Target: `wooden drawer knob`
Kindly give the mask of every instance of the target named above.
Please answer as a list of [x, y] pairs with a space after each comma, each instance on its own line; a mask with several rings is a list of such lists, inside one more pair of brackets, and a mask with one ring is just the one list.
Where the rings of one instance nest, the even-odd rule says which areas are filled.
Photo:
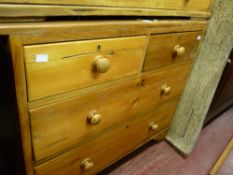
[[166, 84], [164, 84], [163, 86], [162, 84], [161, 90], [161, 94], [168, 95], [171, 91], [171, 87]]
[[96, 111], [92, 111], [88, 114], [87, 119], [88, 123], [93, 124], [91, 125], [96, 125], [101, 122], [102, 117], [101, 114], [100, 114]]
[[110, 62], [109, 59], [100, 55], [98, 56], [97, 56], [94, 64], [97, 72], [99, 73], [103, 73], [107, 72], [110, 66]]
[[174, 48], [174, 56], [180, 56], [184, 55], [186, 51], [185, 47], [178, 45], [177, 44]]
[[149, 127], [151, 129], [149, 130], [156, 131], [157, 130], [159, 126], [157, 125], [159, 124], [155, 124], [154, 122], [150, 123]]
[[81, 163], [81, 168], [85, 171], [91, 170], [94, 166], [94, 164], [91, 160], [90, 158], [88, 158], [84, 159]]

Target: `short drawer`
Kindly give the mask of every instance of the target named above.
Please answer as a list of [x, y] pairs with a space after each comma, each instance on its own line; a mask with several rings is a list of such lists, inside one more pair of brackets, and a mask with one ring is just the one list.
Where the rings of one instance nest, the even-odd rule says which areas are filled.
[[94, 174], [105, 167], [107, 165], [120, 158], [127, 153], [138, 146], [144, 143], [154, 135], [160, 131], [167, 128], [169, 125], [176, 107], [177, 101], [171, 101], [173, 102], [165, 103], [157, 109], [142, 117], [132, 120], [117, 127], [82, 145], [51, 160], [40, 165], [35, 167], [35, 175], [48, 175], [52, 174], [63, 175], [67, 175]]
[[179, 62], [184, 61], [188, 59], [192, 59], [196, 57], [197, 53], [197, 48], [200, 40], [202, 36], [202, 32], [187, 32], [185, 33], [166, 34], [160, 35], [152, 35], [150, 39], [147, 51], [143, 70], [146, 71], [162, 68]]
[[142, 115], [150, 111], [156, 107], [161, 103], [178, 96], [182, 93], [187, 75], [191, 64], [182, 64], [178, 66], [165, 71], [157, 72], [143, 75], [139, 78], [135, 78], [127, 82], [120, 83], [116, 86], [114, 86], [78, 96], [71, 99], [31, 110], [30, 111], [33, 148], [34, 152], [34, 157], [36, 161], [61, 151], [68, 147], [76, 144], [80, 141], [91, 137], [117, 124], [133, 118], [133, 117]]
[[135, 74], [141, 71], [144, 57], [145, 47], [145, 39], [144, 35], [139, 37], [131, 37], [107, 39], [81, 41], [47, 44], [33, 45], [24, 47], [28, 93], [29, 101], [33, 101], [41, 98], [78, 89], [96, 84], [105, 82]]

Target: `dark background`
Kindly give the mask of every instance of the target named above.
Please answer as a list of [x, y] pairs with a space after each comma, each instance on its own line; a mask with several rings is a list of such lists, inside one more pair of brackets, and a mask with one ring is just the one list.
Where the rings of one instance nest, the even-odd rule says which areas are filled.
[[19, 123], [18, 117], [16, 100], [16, 96], [14, 88], [14, 79], [11, 58], [11, 56], [7, 46], [8, 38], [1, 35], [0, 40], [0, 175], [25, 175], [23, 160], [22, 151], [20, 140]]

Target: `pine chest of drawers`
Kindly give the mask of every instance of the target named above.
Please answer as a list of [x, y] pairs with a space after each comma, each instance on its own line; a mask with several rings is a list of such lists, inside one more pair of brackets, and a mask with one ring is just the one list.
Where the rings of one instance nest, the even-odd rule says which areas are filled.
[[167, 20], [135, 20], [129, 21], [102, 21], [64, 22], [28, 24], [10, 35], [9, 40], [14, 69], [15, 83], [24, 156], [25, 166], [28, 174], [43, 175], [49, 175], [54, 174], [58, 175], [95, 174], [151, 139], [162, 140], [166, 134], [185, 84], [193, 62], [198, 52], [198, 46], [201, 40], [206, 25], [206, 21], [175, 20], [171, 21]]

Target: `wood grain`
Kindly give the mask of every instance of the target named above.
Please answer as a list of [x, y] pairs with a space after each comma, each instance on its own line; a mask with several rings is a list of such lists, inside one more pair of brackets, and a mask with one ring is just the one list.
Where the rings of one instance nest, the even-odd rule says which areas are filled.
[[13, 63], [14, 72], [15, 86], [17, 101], [19, 120], [20, 128], [21, 132], [21, 139], [23, 150], [25, 166], [26, 171], [27, 175], [33, 175], [33, 169], [32, 164], [33, 162], [32, 157], [31, 136], [29, 117], [29, 115], [27, 105], [27, 95], [26, 84], [24, 68], [23, 51], [22, 53], [23, 49], [22, 44], [19, 36], [10, 36], [10, 45]]
[[[148, 71], [153, 69], [157, 69], [163, 67], [168, 66], [172, 64], [175, 64], [188, 59], [192, 59], [196, 58], [197, 52], [197, 48], [199, 44], [199, 42], [198, 37], [202, 37], [202, 32], [188, 32], [186, 33], [176, 33], [172, 34], [154, 35], [151, 36], [147, 50], [144, 66], [143, 71]], [[185, 48], [185, 52], [182, 56], [174, 55], [174, 47], [176, 46], [179, 45]]]
[[[158, 70], [145, 72], [135, 75], [130, 76], [113, 81], [108, 82], [100, 84], [99, 84], [85, 88], [80, 89], [65, 93], [56, 95], [49, 97], [45, 98], [30, 102], [28, 102], [28, 106], [30, 110], [41, 107], [47, 105], [59, 102], [77, 96], [86, 95], [84, 94], [90, 93], [95, 91], [99, 91], [99, 90], [108, 88], [114, 86], [118, 86], [116, 85], [126, 83], [129, 81], [133, 81], [137, 78], [140, 78], [143, 73], [143, 76], [146, 76], [152, 73], [152, 74], [156, 72], [166, 71], [177, 66], [177, 64], [175, 64], [168, 67], [165, 67]], [[187, 61], [179, 63], [177, 63], [182, 65], [185, 64], [192, 64], [192, 62], [191, 60], [187, 60]]]
[[[157, 132], [154, 132], [149, 129], [149, 125], [151, 122], [155, 122], [159, 124], [158, 132], [162, 129], [167, 127], [171, 120], [171, 118], [176, 106], [176, 101], [170, 103], [166, 103], [159, 108], [144, 116], [131, 121], [127, 122], [120, 126], [115, 128], [90, 141], [72, 150], [45, 163], [35, 167], [35, 175], [56, 174], [62, 175], [65, 174], [94, 174], [101, 169], [107, 164], [112, 162], [144, 142], [154, 135]], [[80, 169], [80, 162], [89, 157], [93, 161], [95, 165], [93, 169], [89, 171], [85, 172]], [[129, 143], [128, 139], [131, 138]]]
[[[206, 26], [206, 22], [200, 21], [153, 21], [147, 22], [139, 20], [137, 21], [123, 21], [81, 22], [41, 23], [19, 24], [4, 24], [0, 26], [0, 33], [6, 35], [11, 34], [11, 40], [12, 50], [14, 61], [14, 65], [16, 80], [16, 87], [20, 117], [20, 121], [24, 153], [26, 168], [29, 175], [33, 174], [32, 165], [33, 167], [30, 127], [27, 104], [26, 82], [25, 77], [23, 57], [23, 45], [48, 43], [55, 42], [61, 42], [74, 41], [82, 39], [90, 39], [116, 37], [137, 36], [154, 34], [175, 32], [198, 31], [202, 30]], [[127, 105], [135, 106], [134, 110], [143, 108], [137, 108], [138, 103], [136, 98], [126, 98], [133, 94], [135, 96], [145, 100], [140, 102], [143, 106], [150, 102], [148, 111], [170, 98], [169, 96], [179, 96], [183, 89], [185, 81], [184, 74], [187, 75], [190, 64], [185, 63], [175, 70], [171, 72], [167, 69], [156, 73], [156, 75], [162, 74], [166, 75], [163, 80], [153, 75], [146, 74], [142, 75], [135, 75], [135, 79], [131, 83], [127, 83], [117, 85], [116, 96], [119, 100], [118, 93], [125, 96], [125, 102], [129, 102], [129, 104], [125, 104], [124, 101], [116, 102], [112, 100], [111, 95], [105, 96], [104, 100], [120, 105], [120, 108], [125, 105], [123, 115], [127, 113]], [[121, 111], [108, 107], [99, 107], [103, 102], [101, 100], [105, 89], [99, 90], [95, 92], [91, 92], [93, 90], [82, 91], [89, 99], [84, 105], [82, 101], [77, 102], [78, 98], [86, 100], [82, 95], [73, 97], [75, 93], [70, 93], [70, 96], [63, 95], [49, 98], [38, 102], [39, 106], [44, 106], [39, 108], [31, 107], [30, 114], [30, 120], [34, 117], [33, 112], [40, 114], [37, 119], [46, 114], [49, 114], [49, 110], [59, 111], [59, 107], [63, 107], [62, 99], [68, 99], [70, 106], [66, 106], [68, 110], [63, 110], [67, 113], [58, 113], [58, 115], [62, 114], [61, 118], [64, 123], [58, 127], [50, 122], [46, 121], [51, 130], [58, 129], [57, 135], [68, 134], [67, 130], [62, 130], [66, 122], [69, 123], [65, 118], [73, 117], [73, 122], [81, 120], [76, 115], [72, 116], [72, 110], [77, 112], [79, 110], [75, 104], [81, 104], [85, 109], [85, 104], [89, 107], [94, 108], [97, 103], [98, 109], [102, 110], [102, 108], [110, 114], [109, 108], [116, 113], [122, 114]], [[44, 161], [49, 155], [49, 158], [61, 154], [64, 150], [68, 150], [72, 147], [85, 142], [89, 139], [98, 136], [91, 133], [84, 132], [79, 135], [74, 132], [78, 129], [76, 127], [73, 133], [77, 140], [72, 140], [63, 145], [64, 147], [54, 148], [55, 152], [48, 151], [46, 155], [42, 155], [38, 160]], [[157, 99], [160, 94], [158, 94], [160, 87], [158, 83], [167, 83], [169, 80], [171, 87], [175, 86], [174, 91], [172, 90], [170, 95]], [[135, 90], [131, 93], [129, 88], [129, 95], [119, 89], [120, 85], [123, 87], [130, 86], [136, 89], [142, 89], [147, 86], [148, 91], [144, 90], [143, 98]], [[114, 92], [113, 84], [103, 85], [106, 89], [112, 89], [107, 92]], [[51, 115], [51, 121], [60, 124], [55, 115]], [[99, 94], [98, 101], [93, 97], [86, 94], [91, 93], [93, 95]], [[112, 126], [111, 121], [110, 124], [100, 129], [98, 134], [104, 129]], [[118, 115], [122, 117], [115, 123], [121, 123], [124, 116]], [[151, 92], [156, 92], [158, 95], [151, 96]], [[46, 136], [47, 131], [39, 136]], [[43, 125], [39, 129], [43, 132]], [[111, 140], [111, 143], [115, 143], [115, 140]], [[142, 111], [141, 115], [145, 113], [146, 111]], [[131, 144], [130, 149], [135, 146]], [[106, 106], [108, 106], [112, 103], [107, 103]], [[151, 82], [155, 80], [155, 85]], [[144, 95], [149, 98], [144, 99]], [[139, 115], [140, 111], [134, 115]], [[140, 144], [144, 142], [140, 139]], [[127, 152], [127, 149], [121, 156]], [[32, 127], [36, 128], [37, 124]], [[117, 45], [113, 47], [121, 47]], [[43, 120], [49, 119], [45, 117]], [[90, 100], [93, 99], [93, 104]], [[47, 106], [48, 102], [51, 104]], [[61, 126], [62, 129], [57, 128]], [[113, 159], [116, 160], [118, 156]], [[80, 168], [79, 165], [75, 167]], [[113, 161], [112, 158], [109, 162]], [[57, 171], [60, 171], [58, 167]], [[131, 42], [128, 46], [132, 44]], [[53, 143], [52, 145], [57, 145]]]
[[[32, 136], [35, 160], [39, 160], [45, 158], [46, 156], [54, 154], [70, 146], [75, 144], [79, 141], [86, 139], [103, 131], [113, 126], [118, 123], [122, 122], [136, 116], [144, 114], [169, 99], [179, 96], [183, 90], [187, 75], [191, 64], [183, 64], [169, 70], [147, 75], [121, 84], [85, 94], [68, 100], [36, 109], [30, 110], [31, 122]], [[102, 121], [97, 125], [91, 125], [87, 123], [87, 114], [92, 111], [95, 110], [102, 115]], [[166, 83], [172, 88], [170, 94], [167, 95], [161, 94], [161, 87]]]
[[16, 18], [6, 17], [0, 17], [0, 23], [18, 23], [33, 22], [41, 22], [45, 21], [45, 18], [43, 17], [20, 17]]
[[188, 0], [190, 1], [176, 0], [172, 1], [168, 0], [162, 0], [164, 1], [158, 0], [146, 0], [142, 1], [138, 0], [134, 1], [128, 1], [120, 0], [116, 1], [112, 0], [100, 0], [96, 1], [88, 0], [78, 0], [80, 1], [72, 0], [52, 0], [54, 1], [48, 0], [0, 0], [0, 2], [7, 3], [14, 3], [35, 4], [41, 4], [64, 5], [68, 4], [71, 5], [98, 6], [102, 6], [123, 7], [129, 7], [148, 8], [169, 9], [182, 10], [203, 11], [208, 11], [211, 1], [212, 0]]
[[[179, 10], [169, 10], [165, 8], [163, 9], [144, 8], [142, 7], [137, 8], [133, 7], [113, 7], [111, 6], [107, 7], [99, 6], [95, 6], [65, 5], [38, 5], [32, 4], [34, 5], [10, 4], [0, 4], [0, 17], [29, 17], [35, 16], [39, 17], [46, 16], [171, 16], [194, 17], [207, 18], [211, 15], [208, 11], [209, 5], [202, 2], [197, 5], [203, 5], [201, 4], [208, 5], [203, 9], [199, 9], [191, 8], [177, 8]], [[92, 3], [93, 5], [93, 0]], [[126, 1], [129, 2], [131, 1]], [[168, 1], [171, 2], [173, 1]], [[189, 1], [184, 1], [187, 2]]]
[[[143, 62], [143, 58], [145, 50], [145, 36], [139, 37], [120, 38], [100, 40], [82, 41], [53, 44], [26, 46], [24, 46], [25, 54], [26, 70], [29, 101], [33, 101], [38, 99], [57, 94], [67, 92], [96, 84], [105, 82], [135, 74], [140, 72]], [[102, 56], [109, 60], [110, 64], [108, 72], [103, 73], [99, 73], [95, 68], [93, 64], [98, 56]], [[41, 54], [46, 54], [48, 57], [48, 62], [37, 62], [36, 57]]]
[[108, 21], [83, 21], [61, 22], [55, 22], [21, 23], [6, 23], [0, 25], [0, 34], [5, 35], [16, 34], [22, 36], [22, 41], [24, 45], [33, 44], [70, 41], [99, 38], [119, 37], [128, 36], [136, 36], [141, 35], [156, 34], [177, 32], [196, 31], [201, 31], [206, 27], [207, 21], [177, 20], [153, 20], [149, 21], [139, 20], [120, 20], [112, 21], [106, 20]]

